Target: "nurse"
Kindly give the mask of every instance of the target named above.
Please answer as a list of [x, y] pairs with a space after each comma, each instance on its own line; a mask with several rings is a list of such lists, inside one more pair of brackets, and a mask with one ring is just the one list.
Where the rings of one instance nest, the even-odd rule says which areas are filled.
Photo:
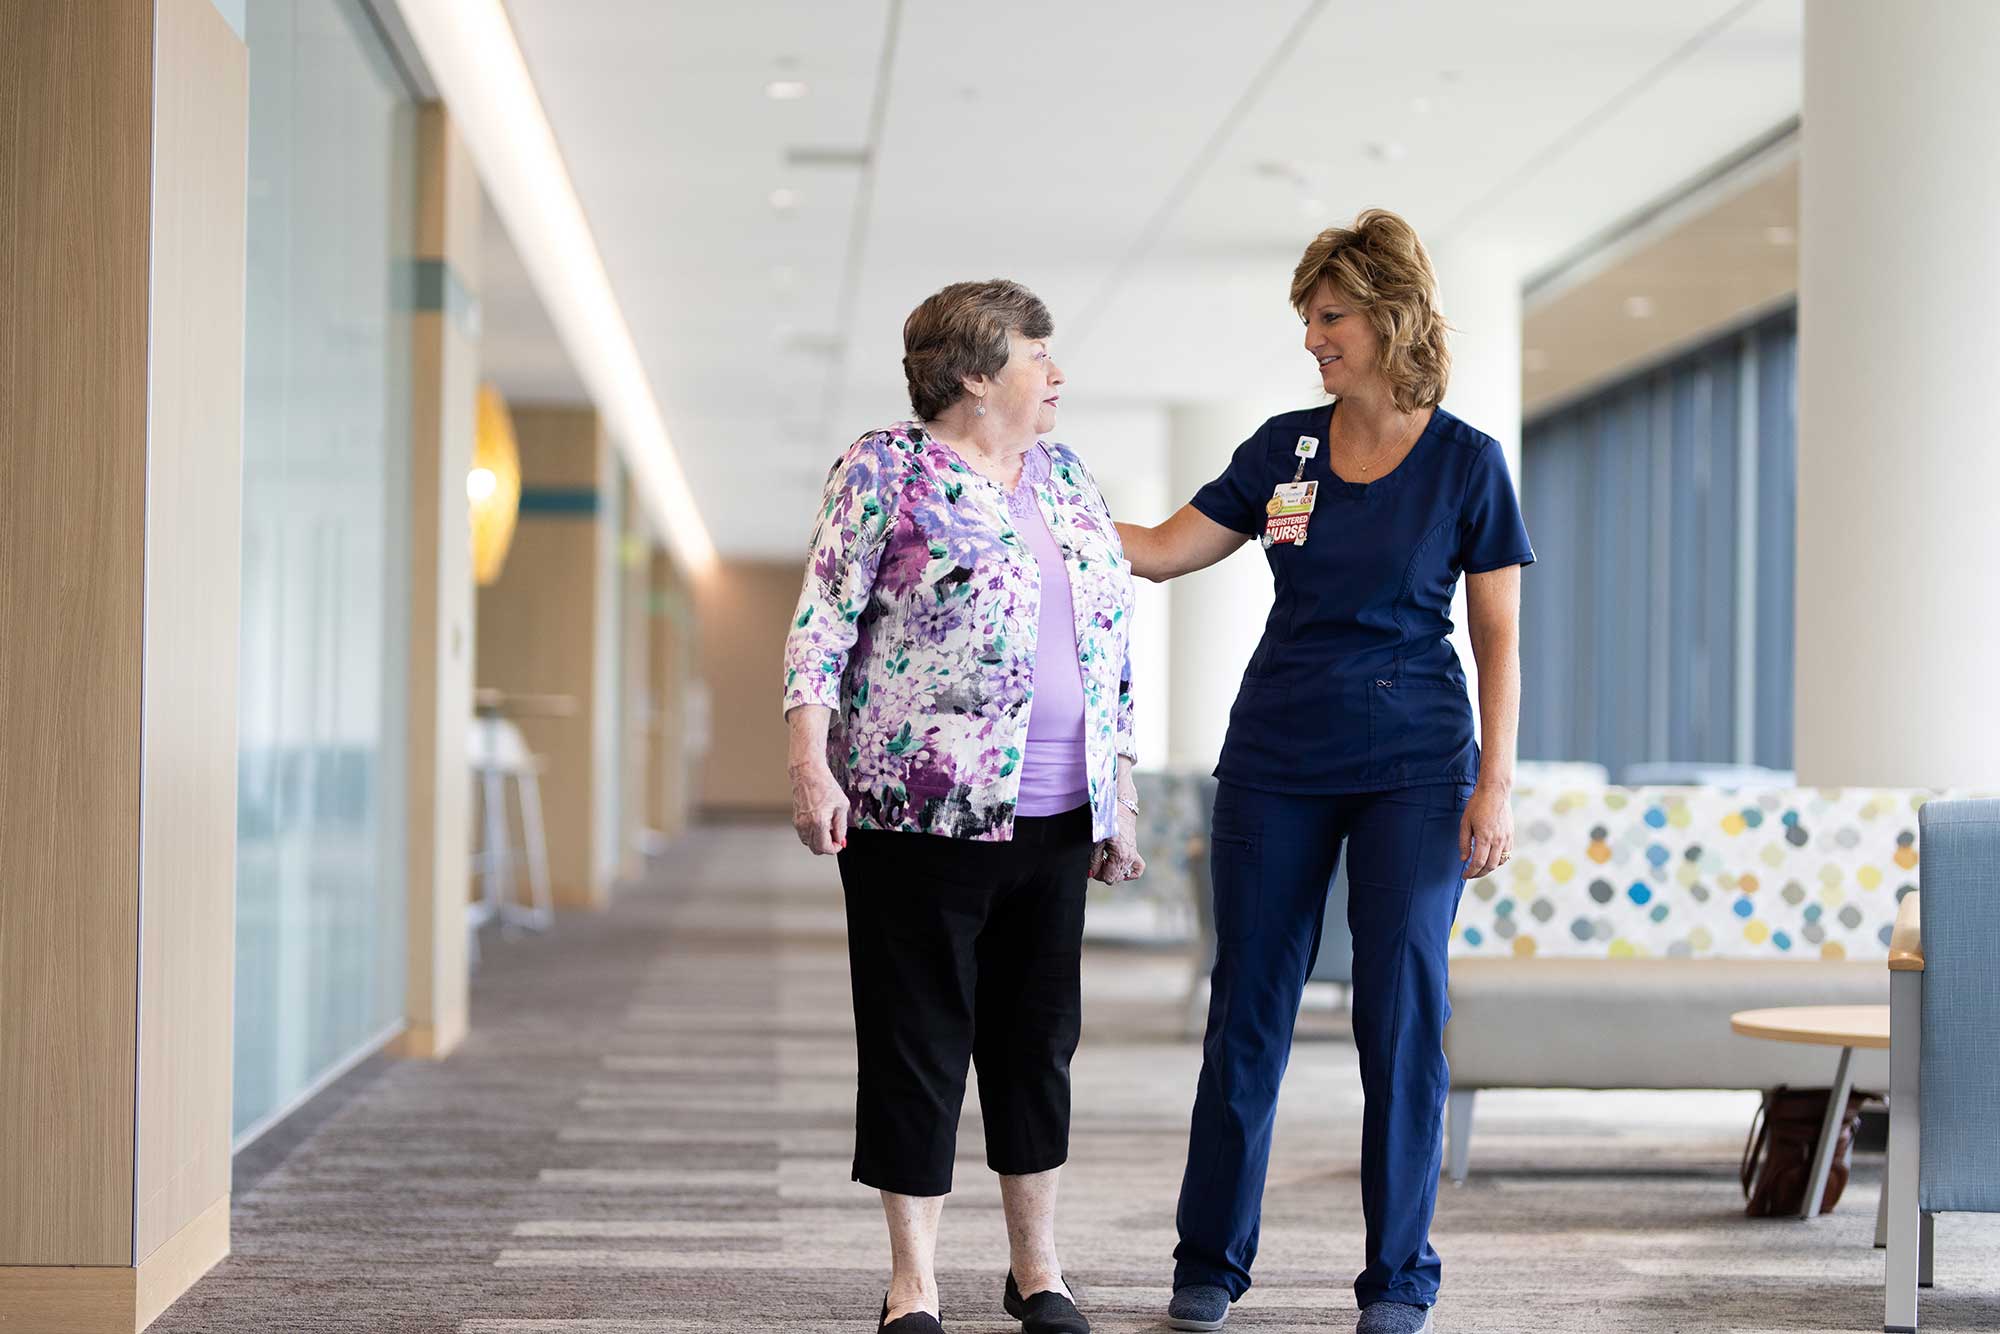
[[[1170, 1327], [1216, 1330], [1250, 1283], [1278, 1093], [1337, 858], [1346, 841], [1354, 958], [1352, 1019], [1365, 1100], [1360, 1171], [1367, 1255], [1355, 1285], [1361, 1334], [1428, 1332], [1442, 1267], [1430, 1240], [1449, 1078], [1441, 1041], [1448, 1014], [1446, 944], [1464, 883], [1507, 862], [1513, 839], [1510, 805], [1519, 702], [1518, 619], [1520, 568], [1534, 559], [1499, 443], [1441, 408], [1450, 362], [1431, 263], [1412, 228], [1396, 214], [1374, 209], [1310, 242], [1289, 292], [1330, 403], [1265, 421], [1189, 504], [1157, 527], [1118, 525], [1134, 573], [1158, 581], [1207, 567], [1256, 539], [1274, 575], [1275, 603], [1235, 700], [1219, 765], [1211, 847], [1218, 953], [1181, 1197]], [[1476, 744], [1465, 676], [1448, 638], [1454, 587], [1464, 575], [1486, 751]]]

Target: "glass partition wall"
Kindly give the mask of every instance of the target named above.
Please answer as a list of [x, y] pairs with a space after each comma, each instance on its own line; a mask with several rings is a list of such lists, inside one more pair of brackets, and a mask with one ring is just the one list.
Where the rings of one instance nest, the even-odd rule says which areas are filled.
[[242, 1144], [393, 1030], [403, 1015], [406, 809], [404, 786], [408, 572], [407, 539], [411, 260], [416, 211], [415, 105], [365, 6], [354, 0], [249, 0], [250, 106], [234, 1129]]

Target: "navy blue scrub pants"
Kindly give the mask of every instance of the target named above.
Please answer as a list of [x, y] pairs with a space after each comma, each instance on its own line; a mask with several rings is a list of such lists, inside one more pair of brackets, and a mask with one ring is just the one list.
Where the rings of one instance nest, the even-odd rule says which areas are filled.
[[1441, 1041], [1448, 1015], [1446, 946], [1464, 882], [1457, 832], [1471, 786], [1449, 783], [1358, 795], [1314, 796], [1258, 791], [1223, 782], [1217, 795], [1211, 849], [1218, 949], [1185, 1177], [1180, 1198], [1174, 1286], [1219, 1285], [1238, 1298], [1250, 1285], [1279, 1087], [1288, 1061], [1302, 990], [1317, 951], [1327, 895], [1343, 839], [1348, 842], [1349, 921], [1354, 943], [1352, 1018], [1365, 1101], [1360, 1170], [1367, 1264], [1353, 1286], [1362, 1308], [1382, 1299], [1430, 1307], [1437, 1296], [1442, 1265], [1429, 1240], [1442, 1154], [1442, 1119], [1450, 1081]]

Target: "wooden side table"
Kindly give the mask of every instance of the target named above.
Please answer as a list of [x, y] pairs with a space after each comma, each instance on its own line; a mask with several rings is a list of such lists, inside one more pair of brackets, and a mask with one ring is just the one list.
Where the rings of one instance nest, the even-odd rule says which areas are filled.
[[1740, 1011], [1731, 1016], [1732, 1031], [1745, 1036], [1769, 1040], [1840, 1048], [1840, 1055], [1800, 1216], [1808, 1220], [1819, 1212], [1837, 1142], [1841, 1120], [1852, 1089], [1851, 1061], [1854, 1049], [1888, 1049], [1890, 1045], [1889, 1005], [1859, 1006], [1803, 1006]]

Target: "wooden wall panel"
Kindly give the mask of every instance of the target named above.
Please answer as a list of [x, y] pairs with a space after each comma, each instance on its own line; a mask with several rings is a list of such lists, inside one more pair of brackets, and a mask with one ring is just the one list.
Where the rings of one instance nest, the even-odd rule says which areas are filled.
[[230, 1181], [239, 591], [240, 581], [248, 58], [243, 44], [209, 0], [157, 0], [149, 492], [146, 529], [146, 625], [143, 696], [144, 737], [136, 1257], [141, 1261], [228, 1195]]
[[690, 649], [692, 614], [686, 598], [684, 581], [666, 550], [656, 547], [651, 554], [652, 583], [650, 600], [648, 672], [650, 692], [647, 793], [647, 819], [650, 828], [669, 837], [679, 836], [687, 824], [690, 764], [686, 701], [692, 661]]
[[617, 564], [620, 596], [619, 650], [621, 655], [619, 689], [620, 818], [616, 857], [623, 878], [636, 878], [644, 872], [641, 837], [648, 824], [646, 799], [650, 751], [654, 736], [650, 682], [652, 568], [645, 521], [640, 512], [640, 500], [628, 476], [622, 480], [624, 527]]
[[[406, 1026], [396, 1050], [407, 1058], [434, 1059], [450, 1054], [466, 1033], [469, 1006], [466, 914], [470, 778], [465, 759], [472, 693], [474, 591], [465, 483], [473, 448], [479, 352], [476, 338], [443, 291], [437, 309], [419, 309], [413, 320], [412, 354], [410, 659], [408, 679], [408, 887]], [[419, 259], [441, 264], [463, 282], [477, 255], [455, 247], [468, 244], [466, 217], [476, 227], [481, 205], [477, 177], [441, 103], [424, 105], [419, 115]]]
[[701, 671], [708, 688], [714, 737], [703, 760], [699, 803], [704, 809], [745, 813], [790, 812], [790, 794], [786, 763], [786, 725], [783, 719], [783, 646], [804, 580], [804, 563], [731, 561], [717, 566], [696, 586]]
[[146, 494], [147, 307], [153, 29], [151, 0], [8, 0], [0, 15], [0, 375], [0, 700], [0, 945], [0, 1265], [132, 1264], [134, 1060], [138, 923], [143, 538]]
[[595, 863], [596, 804], [603, 799], [596, 735], [599, 671], [596, 657], [611, 628], [600, 625], [605, 598], [599, 586], [616, 575], [605, 559], [605, 512], [613, 502], [601, 492], [609, 467], [609, 448], [593, 409], [515, 406], [512, 411], [522, 460], [524, 489], [591, 491], [598, 495], [595, 513], [523, 513], [501, 579], [478, 593], [476, 679], [480, 685], [514, 693], [569, 695], [577, 704], [569, 717], [528, 717], [519, 722], [530, 749], [548, 760], [541, 782], [551, 876], [558, 904], [593, 907], [607, 901], [609, 886]]

